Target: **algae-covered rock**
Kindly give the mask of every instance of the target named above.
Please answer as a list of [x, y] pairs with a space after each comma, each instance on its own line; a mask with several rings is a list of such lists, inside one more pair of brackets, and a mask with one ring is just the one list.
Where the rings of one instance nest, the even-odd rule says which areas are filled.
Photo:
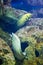
[[19, 37], [22, 43], [23, 42], [29, 41], [27, 42], [28, 46], [28, 47], [25, 48], [25, 52], [27, 53], [27, 57], [26, 55], [27, 59], [24, 59], [23, 65], [43, 65], [43, 30], [41, 30], [40, 31], [39, 26], [27, 26], [17, 31], [16, 33]]
[[22, 10], [13, 8], [8, 6], [6, 7], [5, 5], [5, 16], [10, 17], [13, 19], [17, 19], [16, 20], [23, 15], [27, 13], [27, 12]]
[[30, 46], [28, 46], [25, 51], [27, 55], [29, 61], [35, 60], [35, 52], [34, 54], [35, 50], [35, 49]]
[[12, 52], [10, 48], [4, 40], [0, 38], [0, 65], [14, 65], [15, 64], [15, 60]]
[[[11, 40], [7, 40], [10, 38], [8, 33], [4, 32], [1, 28], [0, 30], [0, 65], [15, 65], [15, 60], [12, 50], [11, 52], [11, 48], [9, 46], [10, 44], [11, 45], [9, 41]], [[7, 44], [9, 43], [9, 45]]]
[[[38, 27], [33, 26], [31, 27], [31, 26], [28, 26], [28, 27], [27, 26], [17, 31], [16, 34], [18, 35], [21, 41], [21, 44], [23, 42], [23, 43], [27, 41], [28, 47], [25, 48], [26, 56], [27, 58], [25, 58], [23, 62], [21, 62], [20, 61], [19, 62], [17, 61], [17, 63], [15, 62], [15, 59], [14, 59], [13, 53], [9, 47], [8, 44], [11, 45], [11, 38], [10, 37], [9, 34], [3, 31], [2, 29], [0, 29], [0, 61], [2, 61], [3, 64], [2, 65], [9, 65], [10, 64], [10, 65], [14, 65], [16, 63], [16, 65], [18, 65], [18, 64], [23, 63], [21, 65], [23, 64], [23, 65], [43, 65], [43, 30], [40, 30]], [[30, 34], [30, 33], [32, 33]], [[9, 43], [7, 44], [7, 43]], [[2, 60], [2, 59], [4, 59]], [[19, 63], [20, 62], [20, 63]], [[11, 63], [11, 64], [10, 64]]]
[[[0, 12], [0, 28], [1, 26], [0, 31], [0, 65], [43, 65], [43, 18], [41, 19], [37, 18], [39, 19], [33, 18], [30, 17], [33, 16], [31, 15], [32, 14], [25, 11], [16, 9], [8, 6], [4, 6], [4, 12], [3, 16], [0, 8], [0, 10], [1, 14]], [[16, 29], [17, 32], [16, 33], [19, 38], [20, 38], [21, 44], [22, 46], [22, 42], [24, 45], [25, 43], [28, 44], [28, 47], [25, 48], [25, 52], [26, 54], [25, 58], [21, 61], [15, 58], [14, 55], [12, 51], [12, 46], [10, 45], [12, 45], [11, 41], [11, 37], [10, 37], [9, 33], [15, 32]], [[30, 26], [28, 26], [27, 25], [25, 27], [21, 28], [25, 23], [26, 25], [28, 22], [28, 25], [30, 24]], [[30, 18], [32, 19], [29, 21]], [[28, 21], [27, 23], [24, 22]], [[17, 29], [22, 28], [19, 30]], [[5, 32], [6, 31], [8, 32]]]
[[[31, 18], [32, 14], [27, 12], [23, 10], [16, 9], [8, 6], [4, 6], [4, 12], [5, 10], [4, 15], [1, 16], [0, 14], [0, 22], [1, 20], [0, 25], [1, 23], [0, 27], [2, 27], [5, 31], [10, 32], [14, 31], [12, 32], [14, 32], [24, 25], [26, 22], [27, 21]], [[8, 29], [7, 30], [7, 28], [8, 28]]]

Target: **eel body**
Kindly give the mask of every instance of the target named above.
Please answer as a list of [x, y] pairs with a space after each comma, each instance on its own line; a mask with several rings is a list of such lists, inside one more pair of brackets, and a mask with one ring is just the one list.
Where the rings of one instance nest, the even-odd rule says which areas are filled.
[[25, 14], [19, 19], [17, 23], [18, 25], [19, 26], [24, 25], [26, 21], [30, 19], [32, 16], [32, 14], [30, 13], [26, 13], [28, 14]]
[[12, 47], [14, 54], [17, 59], [22, 60], [24, 58], [24, 54], [22, 53], [20, 40], [17, 35], [16, 36], [13, 32], [12, 34]]

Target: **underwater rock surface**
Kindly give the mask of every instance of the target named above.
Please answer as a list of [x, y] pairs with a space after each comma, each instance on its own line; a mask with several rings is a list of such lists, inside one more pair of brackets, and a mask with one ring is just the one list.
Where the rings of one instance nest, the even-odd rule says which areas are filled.
[[[0, 30], [0, 65], [15, 65], [15, 59], [13, 54], [8, 44], [7, 45], [8, 41], [7, 39], [9, 38], [9, 34], [4, 32], [4, 30], [3, 32], [1, 28]], [[10, 42], [9, 43], [10, 45]]]
[[[23, 65], [28, 65], [29, 64], [29, 65], [35, 65], [36, 64], [36, 65], [43, 65], [43, 26], [42, 29], [39, 28], [39, 25], [37, 25], [35, 24], [36, 26], [33, 25], [33, 26], [31, 25], [31, 26], [26, 26], [17, 31], [16, 33], [19, 37], [20, 38], [22, 44], [25, 44], [25, 42], [27, 42], [26, 44], [28, 44], [28, 46], [25, 48], [25, 51], [27, 53], [27, 57], [28, 59], [24, 59]], [[0, 29], [0, 37], [1, 38], [0, 41], [2, 40], [3, 41], [3, 43], [2, 42], [0, 43], [0, 50], [2, 48], [3, 49], [3, 47], [1, 47], [1, 46], [4, 42], [7, 42], [5, 44], [8, 43], [8, 45], [11, 47], [11, 39], [9, 33], [4, 32], [2, 29]], [[5, 46], [7, 48], [7, 50], [5, 48], [4, 53], [7, 53], [7, 50], [8, 50], [8, 55], [10, 50], [8, 50], [8, 47]], [[3, 52], [1, 56], [3, 58], [2, 56], [3, 55]], [[37, 22], [38, 23], [38, 21]], [[13, 58], [15, 58], [13, 57]], [[39, 19], [40, 20], [40, 19]], [[36, 21], [36, 20], [35, 21]], [[42, 21], [41, 22], [42, 22]], [[36, 22], [35, 22], [36, 23]], [[40, 24], [40, 23], [39, 23]], [[3, 45], [4, 46], [4, 45]], [[1, 53], [0, 53], [1, 54]], [[0, 61], [1, 61], [1, 60]]]
[[[17, 31], [20, 27], [24, 26], [25, 22], [28, 21], [29, 17], [30, 19], [32, 14], [27, 12], [23, 10], [16, 9], [8, 6], [4, 6], [4, 14], [5, 15], [1, 16], [1, 11], [0, 14], [0, 19], [1, 23], [0, 21], [0, 27], [2, 27], [4, 31], [5, 30], [8, 32], [13, 32]], [[1, 9], [0, 8], [0, 10], [1, 10]]]
[[19, 37], [21, 40], [21, 42], [23, 42], [27, 41], [28, 43], [28, 47], [25, 48], [25, 52], [27, 53], [27, 59], [28, 57], [27, 61], [25, 58], [24, 61], [24, 65], [43, 65], [43, 28], [41, 31], [39, 27], [40, 26], [27, 26], [17, 31], [16, 33]]
[[[17, 30], [15, 34], [17, 34], [18, 37], [20, 38], [21, 41], [21, 44], [25, 44], [26, 46], [25, 46], [24, 48], [22, 47], [22, 50], [24, 51], [24, 49], [25, 49], [25, 52], [28, 54], [26, 55], [27, 59], [24, 59], [24, 61], [22, 62], [23, 65], [43, 65], [43, 18], [39, 18], [37, 19], [37, 18], [31, 18], [31, 20], [26, 23], [26, 26], [23, 27], [23, 28], [20, 28], [18, 31]], [[12, 24], [12, 25], [15, 24], [16, 21], [18, 21], [20, 17], [21, 18], [21, 16], [28, 13], [24, 11], [21, 11], [21, 10], [16, 10], [14, 9], [12, 10], [12, 8], [9, 8], [9, 7], [5, 8], [5, 11], [7, 9], [7, 12], [5, 13], [6, 17], [4, 16], [3, 19], [0, 17], [0, 21], [2, 22], [0, 23], [0, 63], [1, 65], [16, 65], [15, 59], [12, 51], [11, 51], [10, 47], [13, 47], [11, 46], [11, 38], [8, 32], [3, 31], [3, 27], [6, 30], [10, 32], [12, 32], [12, 31], [10, 31], [10, 28], [13, 29], [14, 32], [15, 27], [12, 27], [10, 26], [8, 27], [8, 25]], [[18, 65], [18, 62], [17, 62], [17, 65]], [[12, 11], [14, 12], [12, 13]], [[14, 16], [13, 14], [15, 14]], [[25, 42], [27, 43], [25, 44]], [[14, 19], [14, 20], [11, 20]], [[8, 14], [8, 13], [10, 13]], [[11, 27], [9, 28], [9, 27]], [[25, 47], [27, 47], [25, 48]], [[12, 15], [12, 16], [11, 15]], [[10, 18], [9, 18], [10, 17]], [[13, 21], [13, 22], [12, 22]], [[19, 24], [19, 23], [18, 23]], [[5, 28], [6, 28], [6, 29]], [[26, 44], [27, 44], [27, 45]], [[10, 47], [9, 47], [10, 46]]]
[[[17, 34], [17, 35], [20, 38], [22, 44], [25, 44], [25, 45], [28, 44], [26, 47], [23, 48], [22, 46], [22, 50], [24, 50], [24, 48], [26, 53], [27, 53], [27, 59], [24, 59], [24, 61], [22, 62], [23, 65], [43, 65], [43, 18], [40, 19], [39, 17], [38, 19], [34, 19], [34, 18], [30, 20], [32, 22], [32, 24], [30, 24], [30, 26], [28, 25], [28, 26], [26, 26], [18, 30], [15, 34]], [[2, 65], [9, 65], [10, 64], [10, 65], [12, 64], [12, 65], [15, 65], [16, 62], [15, 61], [14, 55], [12, 54], [13, 52], [11, 51], [10, 47], [13, 47], [11, 46], [11, 37], [10, 37], [9, 33], [6, 32], [5, 31], [3, 31], [3, 29], [0, 28], [0, 61], [2, 61], [0, 64], [2, 64]], [[10, 49], [9, 51], [8, 49]], [[8, 60], [10, 61], [8, 62]], [[4, 64], [2, 64], [3, 62]], [[39, 27], [39, 26], [41, 26]], [[26, 42], [26, 44], [25, 43]], [[8, 46], [8, 45], [10, 45]], [[1, 58], [3, 58], [1, 59]], [[4, 59], [2, 60], [2, 59]], [[5, 60], [3, 61], [3, 60]], [[6, 63], [8, 63], [6, 64]], [[41, 28], [40, 28], [41, 27]], [[6, 46], [7, 45], [7, 46]], [[9, 47], [10, 46], [10, 47]], [[12, 58], [13, 57], [13, 58]], [[5, 61], [6, 60], [6, 61]], [[11, 63], [11, 64], [10, 63]], [[17, 65], [18, 65], [18, 64]]]

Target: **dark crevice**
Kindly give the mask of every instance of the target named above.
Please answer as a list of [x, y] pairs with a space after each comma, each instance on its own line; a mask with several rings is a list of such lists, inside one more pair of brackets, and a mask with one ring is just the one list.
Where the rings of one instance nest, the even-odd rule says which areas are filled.
[[36, 57], [39, 57], [39, 53], [38, 50], [35, 50], [35, 53]]
[[4, 64], [3, 63], [3, 59], [0, 58], [0, 65]]
[[21, 48], [24, 53], [25, 48], [28, 46], [28, 42], [26, 41], [21, 43]]

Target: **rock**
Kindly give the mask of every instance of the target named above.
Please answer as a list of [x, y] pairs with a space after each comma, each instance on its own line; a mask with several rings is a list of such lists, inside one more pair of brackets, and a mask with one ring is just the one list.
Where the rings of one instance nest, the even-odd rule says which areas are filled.
[[16, 63], [15, 58], [11, 49], [11, 39], [9, 33], [4, 32], [0, 27], [0, 65], [15, 65], [15, 61]]
[[[39, 26], [27, 26], [25, 27], [24, 27], [17, 31], [16, 33], [19, 37], [21, 41], [22, 44], [22, 41], [24, 45], [24, 42], [28, 42], [25, 44], [28, 44], [28, 47], [25, 48], [25, 52], [27, 53], [26, 57], [28, 58], [23, 60], [25, 61], [22, 62], [23, 65], [29, 65], [27, 64], [32, 65], [43, 65], [43, 30], [41, 30], [37, 27]], [[13, 65], [16, 64], [14, 63], [19, 64], [18, 60], [17, 63], [16, 63], [12, 52], [10, 48], [8, 47], [10, 46], [11, 46], [11, 39], [8, 33], [3, 32], [2, 28], [1, 30], [0, 28], [1, 33], [0, 31], [0, 61], [2, 61], [2, 62], [1, 65], [4, 61], [4, 65], [10, 65], [8, 64], [12, 65], [10, 63], [12, 63]], [[10, 44], [9, 46], [8, 46], [9, 42]], [[38, 53], [38, 57], [37, 55]], [[39, 40], [41, 41], [38, 41]], [[7, 43], [8, 43], [8, 44], [7, 45]], [[8, 49], [9, 49], [9, 50], [8, 51]], [[4, 60], [2, 60], [2, 59], [3, 59]], [[9, 59], [9, 62], [8, 61]], [[20, 61], [20, 63], [21, 63], [21, 62]]]
[[23, 26], [24, 26], [25, 22], [29, 20], [29, 17], [30, 19], [32, 14], [25, 11], [16, 9], [11, 7], [5, 6], [4, 7], [5, 12], [3, 16], [0, 15], [0, 19], [1, 23], [0, 21], [1, 26], [0, 27], [2, 27], [4, 31], [11, 32], [9, 33], [14, 32], [15, 32], [20, 28]]
[[[27, 22], [29, 23], [32, 22], [29, 27], [29, 25], [27, 25], [24, 27], [18, 30], [18, 31], [17, 30], [15, 34], [17, 34], [17, 36], [20, 38], [22, 44], [23, 43], [24, 44], [25, 42], [28, 42], [26, 44], [28, 44], [28, 46], [25, 48], [25, 52], [28, 54], [26, 55], [27, 58], [24, 59], [22, 63], [23, 65], [28, 65], [29, 64], [29, 65], [43, 65], [43, 19], [42, 18], [38, 18], [38, 19], [37, 18], [31, 18], [31, 20]], [[19, 65], [19, 62], [21, 63], [20, 61], [19, 62], [17, 61], [17, 63], [15, 62], [15, 58], [14, 59], [13, 52], [11, 51], [11, 49], [10, 49], [11, 48], [11, 38], [8, 32], [6, 32], [1, 29], [0, 29], [0, 61], [1, 61], [0, 64], [3, 64], [3, 65], [14, 65], [16, 63], [17, 65]], [[13, 16], [13, 14], [12, 14], [12, 8], [9, 10], [9, 6], [7, 11], [6, 14], [4, 15], [9, 16], [8, 18], [10, 17], [10, 15], [12, 15], [11, 18], [13, 18], [14, 20], [18, 20], [19, 16], [16, 17], [16, 15]], [[4, 17], [3, 17], [3, 21], [6, 21], [2, 24], [2, 22], [1, 22], [1, 25], [0, 25], [1, 27], [8, 28], [8, 30], [11, 30], [9, 29], [8, 24], [14, 24], [14, 22], [12, 23], [13, 22], [8, 20], [7, 21], [4, 20]], [[14, 29], [15, 27], [13, 27], [11, 28], [11, 26], [10, 27], [11, 29]], [[11, 10], [11, 12], [9, 13], [9, 15], [8, 14], [9, 11]], [[15, 16], [15, 19], [14, 19], [14, 16]], [[41, 28], [39, 27], [41, 25]], [[17, 10], [16, 12], [18, 12]], [[1, 20], [2, 21], [2, 19]], [[9, 10], [9, 11], [8, 11]], [[20, 15], [21, 16], [21, 15]], [[6, 18], [6, 17], [5, 17]], [[5, 24], [5, 25], [4, 24]], [[2, 26], [1, 25], [2, 25]], [[10, 31], [9, 31], [10, 32]], [[12, 32], [12, 31], [11, 31]], [[9, 46], [10, 46], [10, 47]], [[3, 59], [3, 60], [2, 60]]]
[[[21, 10], [13, 8], [8, 6], [4, 6], [5, 13], [3, 14], [7, 17], [5, 17], [2, 19], [6, 18], [5, 21], [8, 17], [8, 20], [5, 22], [12, 24], [16, 21], [20, 19], [19, 18], [23, 15], [28, 13], [28, 12]], [[12, 22], [12, 21], [11, 22], [9, 18], [13, 19], [14, 20], [16, 20]], [[11, 17], [11, 15], [12, 15], [12, 16]]]
[[16, 33], [19, 37], [21, 41], [21, 43], [27, 41], [28, 43], [28, 47], [25, 48], [25, 52], [27, 53], [27, 57], [26, 55], [27, 59], [24, 59], [23, 65], [29, 65], [27, 64], [32, 65], [43, 65], [43, 40], [42, 42], [43, 38], [43, 30], [40, 30], [38, 27], [40, 26], [28, 26], [24, 27], [16, 32]]
[[10, 48], [6, 42], [1, 38], [0, 39], [0, 65], [15, 65], [15, 60], [12, 52]]

